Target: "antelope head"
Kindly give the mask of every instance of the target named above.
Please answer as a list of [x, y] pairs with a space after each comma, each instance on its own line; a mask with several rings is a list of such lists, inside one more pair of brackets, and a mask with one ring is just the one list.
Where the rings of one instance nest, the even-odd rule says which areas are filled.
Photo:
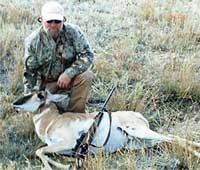
[[13, 102], [13, 107], [17, 110], [32, 112], [34, 112], [38, 110], [42, 105], [49, 104], [51, 102], [58, 103], [68, 99], [69, 98], [68, 95], [58, 94], [52, 94], [47, 90], [43, 91], [33, 90], [28, 94], [23, 96]]

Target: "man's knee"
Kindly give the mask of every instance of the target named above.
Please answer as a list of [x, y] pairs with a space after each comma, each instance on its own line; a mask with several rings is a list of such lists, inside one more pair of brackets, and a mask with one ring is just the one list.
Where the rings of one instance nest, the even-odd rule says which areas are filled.
[[81, 83], [84, 83], [85, 85], [85, 83], [89, 85], [90, 85], [95, 76], [94, 77], [94, 73], [90, 71], [87, 71], [81, 74], [76, 76], [74, 80], [74, 84], [73, 82], [74, 85]]

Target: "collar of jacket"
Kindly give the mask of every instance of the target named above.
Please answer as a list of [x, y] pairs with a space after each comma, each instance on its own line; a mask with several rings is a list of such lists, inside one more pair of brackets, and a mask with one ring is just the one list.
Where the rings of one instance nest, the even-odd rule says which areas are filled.
[[63, 27], [59, 30], [58, 35], [58, 39], [57, 37], [56, 43], [54, 40], [48, 30], [47, 30], [42, 26], [41, 25], [40, 32], [40, 41], [42, 41], [45, 45], [49, 45], [49, 43], [53, 46], [55, 46], [62, 38], [63, 36], [64, 38], [65, 31], [66, 29], [64, 24]]

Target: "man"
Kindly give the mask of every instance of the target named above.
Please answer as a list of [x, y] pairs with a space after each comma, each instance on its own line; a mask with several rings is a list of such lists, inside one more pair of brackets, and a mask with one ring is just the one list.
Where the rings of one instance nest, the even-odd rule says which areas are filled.
[[24, 84], [24, 93], [28, 93], [36, 86], [44, 87], [48, 89], [53, 93], [58, 93], [61, 91], [70, 91], [70, 97], [69, 104], [66, 111], [75, 112], [85, 112], [85, 106], [89, 90], [93, 76], [93, 73], [88, 70], [92, 63], [93, 59], [93, 53], [90, 47], [88, 42], [78, 27], [74, 25], [65, 23], [64, 10], [62, 6], [58, 2], [50, 1], [43, 5], [41, 13], [41, 16], [38, 20], [41, 22], [42, 26], [35, 31], [29, 36], [25, 39], [25, 55], [24, 57], [25, 61]]

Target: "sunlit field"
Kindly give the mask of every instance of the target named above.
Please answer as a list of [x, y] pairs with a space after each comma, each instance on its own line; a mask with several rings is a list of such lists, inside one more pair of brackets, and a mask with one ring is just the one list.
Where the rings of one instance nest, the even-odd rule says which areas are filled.
[[[65, 9], [65, 14], [68, 22], [78, 25], [85, 34], [94, 51], [94, 63], [91, 69], [95, 74], [95, 78], [87, 104], [87, 112], [99, 111], [112, 86], [114, 84], [117, 88], [107, 108], [112, 111], [124, 110], [140, 111], [149, 122], [152, 129], [163, 134], [173, 134], [194, 141], [200, 142], [200, 19], [200, 1], [196, 0], [77, 0], [60, 0]], [[43, 144], [37, 136], [34, 130], [31, 114], [15, 111], [12, 107], [12, 102], [23, 93], [23, 67], [24, 39], [35, 29], [41, 25], [36, 19], [40, 16], [40, 10], [45, 0], [0, 0], [0, 118], [0, 170], [40, 170], [43, 166], [40, 160], [36, 157], [35, 152]], [[200, 161], [186, 149], [163, 144], [151, 149], [144, 149], [135, 151], [125, 150], [112, 154], [100, 154], [88, 157], [84, 167], [89, 170], [168, 170], [200, 170]], [[61, 162], [68, 162], [68, 158], [60, 155], [50, 155]]]

